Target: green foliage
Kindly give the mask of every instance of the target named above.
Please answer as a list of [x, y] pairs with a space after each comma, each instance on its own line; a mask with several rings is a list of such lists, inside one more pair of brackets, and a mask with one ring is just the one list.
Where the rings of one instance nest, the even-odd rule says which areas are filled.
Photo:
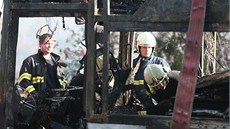
[[[157, 41], [157, 45], [155, 49], [155, 55], [156, 55], [165, 59], [170, 65], [172, 70], [181, 70], [182, 63], [186, 41], [186, 33], [182, 32], [159, 32], [154, 34], [156, 38]], [[75, 75], [80, 66], [79, 61], [81, 60], [82, 56], [82, 49], [80, 46], [81, 41], [84, 37], [84, 28], [82, 28], [82, 31], [75, 32], [74, 30], [70, 29], [67, 30], [70, 32], [70, 36], [66, 39], [66, 43], [68, 47], [61, 49], [60, 48], [60, 53], [64, 54], [65, 55], [65, 59], [68, 66], [65, 70], [66, 73], [69, 80]], [[226, 63], [227, 60], [229, 62], [227, 58], [229, 51], [229, 40], [227, 37], [227, 33], [222, 33], [217, 36], [219, 36], [217, 40], [217, 56], [216, 60], [218, 64], [217, 67], [218, 70], [223, 69], [223, 67]], [[119, 33], [111, 33], [111, 39], [110, 50], [116, 55], [115, 53], [119, 53], [117, 48], [119, 40]], [[228, 50], [226, 55], [226, 50]], [[224, 45], [225, 47], [222, 46]]]
[[166, 60], [170, 65], [173, 70], [180, 70], [182, 62], [184, 50], [186, 39], [186, 35], [185, 33], [175, 32], [160, 32], [156, 34], [157, 45], [155, 49], [155, 54], [161, 57], [166, 59]]
[[[213, 54], [210, 54], [211, 52], [210, 48], [207, 48], [204, 50], [208, 51], [209, 55], [209, 57], [208, 58], [214, 62], [215, 60], [216, 64], [216, 72], [218, 72], [228, 70], [230, 69], [230, 42], [229, 33], [225, 32], [220, 32], [222, 33], [216, 33], [216, 56], [215, 58]], [[212, 41], [214, 39], [213, 37]], [[207, 47], [207, 46], [208, 45], [204, 46]]]
[[[176, 32], [160, 32], [156, 34], [157, 45], [155, 50], [155, 54], [163, 58], [165, 58], [170, 65], [173, 70], [180, 70], [181, 68], [184, 52], [184, 50], [186, 42], [186, 33]], [[217, 70], [212, 72], [217, 72], [230, 69], [229, 67], [230, 61], [229, 62], [230, 48], [229, 40], [230, 41], [228, 34], [228, 33], [221, 32], [223, 33], [217, 33], [216, 44], [216, 51], [213, 51], [213, 45], [215, 41], [213, 34], [215, 33], [207, 32], [206, 31], [205, 35], [212, 35], [207, 38], [205, 38], [204, 41], [205, 42], [204, 49], [204, 55], [203, 53], [204, 59], [204, 72], [206, 72], [214, 67], [213, 63], [216, 63], [215, 68]], [[216, 57], [214, 57], [214, 52], [216, 55]]]
[[61, 54], [65, 55], [64, 56], [65, 64], [66, 62], [68, 66], [65, 68], [65, 72], [68, 80], [70, 81], [71, 78], [76, 74], [78, 69], [79, 69], [80, 65], [79, 61], [81, 60], [83, 56], [82, 55], [82, 48], [81, 43], [84, 38], [84, 28], [80, 28], [79, 30], [81, 31], [77, 31], [77, 32], [70, 28], [66, 28], [66, 30], [70, 32], [70, 36], [66, 38], [65, 45], [66, 46], [68, 47], [63, 47], [63, 48], [59, 50]]

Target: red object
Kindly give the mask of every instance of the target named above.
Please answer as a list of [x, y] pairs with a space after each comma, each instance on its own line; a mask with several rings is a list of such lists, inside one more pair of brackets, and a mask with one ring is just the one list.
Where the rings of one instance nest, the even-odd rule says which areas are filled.
[[206, 4], [206, 0], [192, 0], [192, 4], [190, 18], [186, 42], [185, 52], [182, 64], [182, 67], [179, 79], [177, 91], [176, 96], [171, 124], [171, 129], [189, 129], [191, 116], [192, 112], [193, 102], [195, 90], [196, 86], [198, 69], [199, 63], [202, 40], [202, 37], [205, 19]]

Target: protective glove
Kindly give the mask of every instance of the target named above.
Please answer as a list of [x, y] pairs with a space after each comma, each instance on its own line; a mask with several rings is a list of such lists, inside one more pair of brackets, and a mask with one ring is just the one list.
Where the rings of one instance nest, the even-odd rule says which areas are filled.
[[30, 93], [27, 97], [28, 101], [35, 102], [37, 102], [38, 101], [39, 95], [36, 91], [34, 91]]

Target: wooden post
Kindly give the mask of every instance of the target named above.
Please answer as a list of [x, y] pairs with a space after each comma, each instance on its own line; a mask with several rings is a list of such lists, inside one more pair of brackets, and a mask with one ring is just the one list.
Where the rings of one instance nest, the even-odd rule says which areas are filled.
[[193, 102], [196, 85], [198, 69], [199, 64], [200, 60], [200, 53], [202, 42], [202, 37], [204, 26], [205, 18], [206, 4], [206, 0], [192, 0], [192, 5], [189, 24], [187, 35], [184, 58], [183, 57], [182, 67], [179, 79], [177, 91], [176, 95], [176, 99], [174, 104], [172, 120], [171, 125], [171, 129], [188, 129], [190, 125], [190, 123], [192, 112]]

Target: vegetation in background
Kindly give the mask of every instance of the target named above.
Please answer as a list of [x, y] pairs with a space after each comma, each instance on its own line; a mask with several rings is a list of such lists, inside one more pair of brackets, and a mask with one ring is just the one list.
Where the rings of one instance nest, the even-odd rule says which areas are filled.
[[[208, 75], [217, 72], [225, 71], [230, 69], [230, 43], [228, 35], [228, 33], [217, 33], [216, 36], [216, 58], [214, 55], [215, 51], [214, 46], [215, 39], [214, 41], [214, 33], [210, 32], [205, 32], [204, 35], [204, 51], [203, 55], [204, 63], [204, 68], [203, 75]], [[184, 53], [184, 49], [186, 42], [186, 33], [176, 32], [160, 32], [156, 34], [157, 43], [156, 54], [157, 55], [164, 58], [168, 61], [170, 65], [173, 70], [180, 70], [182, 63]], [[214, 71], [213, 66], [216, 70]], [[215, 62], [216, 66], [214, 64]]]
[[65, 30], [70, 32], [69, 38], [68, 36], [65, 42], [66, 46], [59, 50], [60, 54], [62, 54], [64, 55], [64, 59], [63, 59], [67, 65], [66, 69], [65, 67], [65, 72], [68, 79], [69, 80], [75, 75], [76, 75], [78, 68], [79, 70], [80, 65], [79, 61], [82, 59], [84, 52], [83, 54], [83, 49], [84, 49], [81, 43], [83, 41], [84, 37], [84, 28], [80, 28], [81, 31], [77, 32], [73, 30], [70, 28], [65, 28], [67, 29]]
[[[178, 70], [178, 72], [181, 68], [184, 52], [184, 50], [186, 42], [186, 33], [184, 32], [158, 32], [153, 34], [155, 35], [157, 41], [157, 45], [155, 50], [155, 54], [160, 57], [165, 58], [170, 65], [173, 71], [174, 70]], [[212, 50], [209, 46], [213, 44], [214, 40], [212, 34], [213, 33], [205, 33], [205, 40], [204, 51], [205, 49], [204, 57], [205, 61], [204, 62], [205, 75], [212, 73], [211, 70], [212, 64], [215, 60], [216, 62], [216, 72], [217, 72], [229, 69], [230, 59], [230, 47], [229, 38], [227, 37], [227, 33], [217, 33], [217, 38], [216, 53], [216, 57], [215, 59], [211, 51]], [[71, 79], [76, 73], [80, 66], [79, 61], [81, 60], [82, 56], [82, 48], [80, 45], [81, 42], [84, 37], [84, 28], [82, 28], [82, 32], [81, 33], [68, 29], [71, 33], [71, 35], [67, 38], [66, 43], [68, 44], [66, 48], [60, 49], [60, 53], [64, 54], [66, 62], [68, 65], [67, 69], [66, 67], [66, 72], [69, 79]], [[110, 50], [117, 55], [118, 51], [119, 33], [115, 32], [112, 32], [110, 36], [111, 40], [110, 41]]]
[[160, 32], [156, 34], [157, 45], [155, 51], [156, 51], [156, 55], [166, 59], [167, 61], [170, 65], [173, 70], [180, 70], [183, 57], [185, 44], [186, 40], [186, 33], [174, 32]]

